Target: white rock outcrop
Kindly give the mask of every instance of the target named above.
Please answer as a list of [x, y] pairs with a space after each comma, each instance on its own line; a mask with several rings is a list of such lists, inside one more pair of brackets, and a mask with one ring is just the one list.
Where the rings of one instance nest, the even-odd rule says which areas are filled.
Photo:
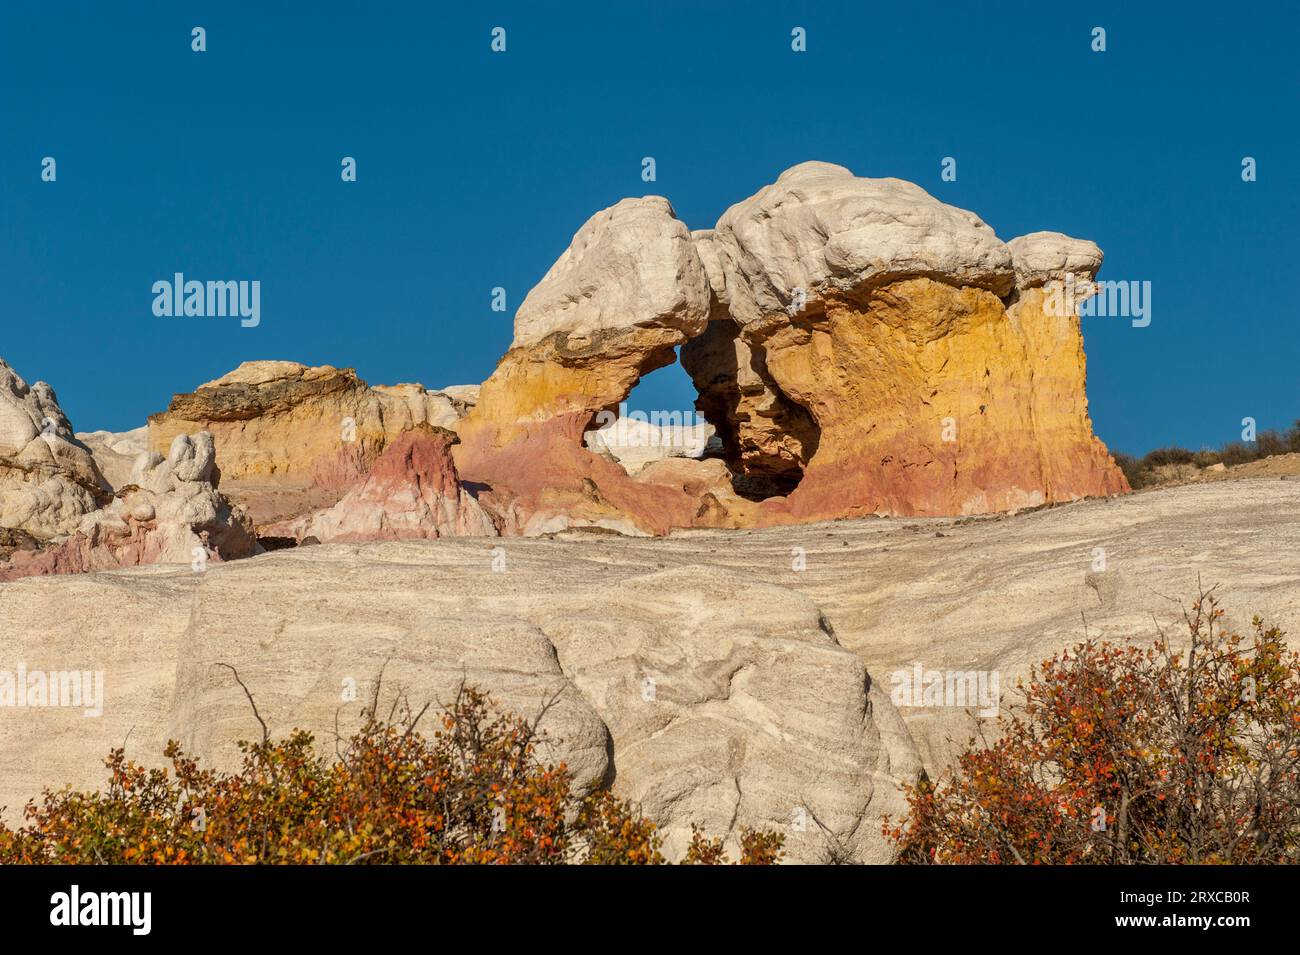
[[775, 182], [727, 210], [712, 230], [697, 236], [703, 259], [716, 262], [709, 272], [719, 272], [733, 319], [745, 325], [779, 313], [794, 313], [818, 302], [827, 293], [851, 295], [907, 277], [928, 277], [991, 290], [1001, 297], [1011, 290], [1014, 275], [1010, 250], [976, 214], [940, 202], [915, 184], [897, 179], [859, 178], [845, 167], [825, 162], [804, 162], [785, 171]]
[[77, 440], [51, 386], [40, 380], [30, 387], [4, 360], [0, 358], [0, 527], [17, 529], [43, 540], [70, 532], [85, 514], [95, 509], [106, 497], [108, 488], [89, 450]]
[[1068, 273], [1081, 282], [1091, 281], [1096, 275], [1103, 261], [1103, 251], [1092, 241], [1073, 238], [1061, 233], [1040, 231], [1012, 239], [1006, 244], [1012, 254], [1017, 288], [1024, 289], [1042, 286], [1053, 280], [1063, 280]]
[[98, 468], [110, 487], [115, 489], [127, 483], [137, 458], [148, 449], [148, 432], [147, 425], [123, 432], [111, 432], [104, 430], [76, 434], [76, 438], [90, 451]]
[[[878, 816], [903, 808], [895, 785], [920, 768], [899, 716], [856, 657], [838, 644], [812, 600], [786, 587], [754, 583], [746, 575], [695, 565], [652, 574], [606, 566], [597, 587], [580, 545], [541, 541], [508, 542], [504, 564], [495, 559], [503, 542], [454, 539], [312, 546], [211, 566], [202, 575], [174, 567], [5, 583], [0, 609], [0, 660], [25, 660], [29, 668], [66, 666], [105, 674], [102, 716], [88, 720], [79, 707], [32, 708], [0, 721], [0, 805], [18, 806], [45, 786], [103, 784], [102, 756], [129, 736], [128, 756], [155, 765], [168, 738], [177, 739], [206, 762], [237, 766], [236, 741], [261, 735], [245, 697], [221, 662], [236, 667], [276, 737], [298, 726], [313, 731], [328, 752], [336, 725], [347, 734], [383, 673], [380, 697], [384, 710], [399, 691], [413, 707], [450, 702], [462, 680], [490, 692], [499, 706], [529, 718], [554, 699], [542, 725], [549, 737], [541, 758], [568, 764], [579, 787], [610, 783], [663, 827], [669, 857], [684, 851], [693, 821], [725, 839], [734, 858], [740, 826], [766, 826], [786, 834], [789, 860], [818, 861], [829, 840], [814, 818], [867, 861], [885, 861]], [[535, 546], [563, 549], [573, 559], [555, 562]], [[112, 639], [102, 628], [111, 612]]]
[[200, 571], [212, 562], [250, 556], [261, 551], [252, 523], [241, 508], [230, 503], [216, 488], [215, 451], [212, 436], [206, 432], [175, 437], [166, 459], [156, 452], [140, 453], [127, 480], [108, 505], [83, 516], [70, 536], [37, 554], [17, 553], [0, 570], [0, 581], [47, 574], [77, 573], [156, 563], [186, 564]]
[[592, 216], [575, 235], [569, 247], [519, 307], [515, 319], [514, 348], [537, 344], [555, 332], [564, 332], [570, 348], [597, 342], [605, 335], [638, 326], [665, 327], [693, 335], [702, 330], [709, 309], [709, 287], [706, 273], [687, 229], [665, 198], [655, 196], [624, 200]]
[[584, 434], [584, 445], [595, 453], [607, 453], [620, 463], [628, 473], [634, 475], [651, 462], [671, 457], [701, 458], [716, 430], [706, 422], [658, 425], [649, 420], [620, 416], [605, 424]]

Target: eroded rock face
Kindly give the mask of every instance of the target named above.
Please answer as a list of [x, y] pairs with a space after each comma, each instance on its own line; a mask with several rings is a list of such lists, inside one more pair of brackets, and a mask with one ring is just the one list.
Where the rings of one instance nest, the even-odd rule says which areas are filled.
[[[667, 854], [678, 857], [690, 842], [689, 819], [711, 832], [730, 832], [738, 821], [786, 832], [816, 816], [862, 861], [885, 862], [877, 827], [867, 822], [898, 803], [897, 778], [916, 775], [920, 763], [907, 747], [901, 719], [858, 662], [835, 641], [815, 603], [785, 588], [757, 585], [705, 567], [687, 567], [634, 578], [619, 586], [616, 610], [600, 595], [574, 601], [559, 612], [541, 612], [537, 619], [557, 649], [562, 668], [607, 722], [613, 737], [620, 790], [665, 827]], [[816, 861], [806, 839], [791, 839], [795, 861]]]
[[[502, 526], [526, 534], [589, 523], [660, 534], [668, 527], [779, 523], [869, 514], [971, 514], [1127, 491], [1126, 481], [1092, 431], [1084, 391], [1085, 367], [1077, 314], [1053, 314], [1047, 295], [1068, 273], [1085, 294], [1102, 258], [1094, 243], [1040, 232], [1004, 244], [977, 215], [941, 203], [913, 184], [893, 179], [863, 179], [840, 166], [812, 161], [788, 170], [773, 184], [727, 210], [713, 229], [687, 234], [663, 199], [626, 200], [592, 218], [518, 312], [515, 340], [461, 429], [467, 443], [456, 455], [463, 474], [491, 489], [487, 500], [511, 517]], [[676, 344], [699, 392], [697, 407], [718, 431], [735, 493], [702, 500], [633, 483], [574, 445], [594, 415], [624, 399], [642, 375], [670, 360]]]
[[735, 470], [736, 488], [756, 499], [786, 495], [797, 486], [820, 441], [820, 430], [809, 412], [774, 388], [761, 346], [751, 347], [740, 335], [739, 328], [723, 306], [716, 309], [704, 333], [682, 346], [681, 360], [698, 390], [697, 408], [708, 421], [714, 422], [727, 459]]
[[784, 322], [782, 318], [816, 308], [827, 299], [855, 297], [903, 278], [927, 276], [964, 286], [987, 289], [1000, 296], [1011, 291], [1014, 275], [1010, 251], [977, 215], [937, 201], [918, 186], [899, 179], [861, 179], [841, 165], [807, 161], [783, 172], [776, 182], [727, 210], [711, 233], [730, 313], [742, 327]]
[[[129, 757], [158, 765], [166, 739], [177, 739], [200, 758], [230, 768], [238, 764], [237, 740], [261, 737], [244, 695], [222, 662], [237, 669], [276, 738], [302, 726], [324, 742], [351, 731], [377, 688], [384, 713], [398, 692], [416, 709], [450, 702], [462, 680], [488, 690], [499, 705], [527, 718], [554, 699], [541, 725], [549, 736], [541, 758], [568, 764], [580, 787], [609, 783], [664, 828], [670, 857], [684, 851], [693, 821], [726, 838], [734, 858], [740, 826], [771, 827], [784, 834], [791, 861], [818, 862], [828, 843], [814, 816], [864, 861], [885, 861], [879, 816], [903, 809], [896, 784], [915, 779], [920, 764], [900, 717], [858, 660], [834, 639], [814, 602], [792, 590], [698, 564], [650, 574], [600, 562], [585, 565], [582, 546], [531, 540], [496, 571], [490, 541], [459, 539], [303, 547], [213, 566], [204, 574], [165, 568], [8, 584], [0, 604], [0, 658], [36, 669], [73, 668], [105, 674], [102, 713], [93, 719], [74, 707], [26, 707], [0, 722], [0, 805], [19, 806], [46, 786], [101, 787], [103, 755], [127, 739]], [[104, 639], [102, 620], [111, 606], [113, 639]]]
[[88, 449], [105, 480], [112, 490], [123, 486], [128, 482], [138, 456], [148, 450], [148, 430], [145, 426], [123, 432], [98, 431], [76, 434], [76, 438]]
[[1037, 233], [1006, 245], [974, 214], [945, 205], [907, 182], [858, 178], [842, 167], [805, 162], [724, 214], [715, 229], [696, 237], [712, 264], [715, 307], [708, 335], [684, 349], [683, 361], [701, 389], [701, 408], [719, 427], [738, 474], [776, 477], [774, 491], [793, 476], [802, 479], [788, 497], [765, 504], [762, 521], [806, 520], [864, 514], [965, 514], [1002, 510], [1128, 490], [1123, 476], [1092, 432], [1084, 392], [1084, 359], [1077, 315], [1046, 315], [1039, 289], [1067, 269], [1090, 281], [1102, 259], [1095, 245], [1052, 233]]
[[0, 569], [0, 581], [50, 574], [78, 573], [157, 563], [184, 563], [201, 571], [208, 563], [251, 556], [261, 551], [251, 522], [241, 508], [232, 505], [216, 488], [215, 451], [211, 434], [203, 431], [193, 436], [177, 435], [166, 458], [152, 451], [140, 454], [129, 478], [108, 505], [84, 516], [68, 539], [39, 551], [16, 551]]
[[456, 462], [464, 479], [490, 486], [492, 504], [507, 516], [508, 531], [536, 532], [586, 524], [655, 534], [688, 520], [697, 505], [662, 488], [648, 489], [631, 481], [623, 467], [582, 449], [583, 435], [598, 412], [614, 410], [644, 374], [675, 361], [674, 349], [704, 329], [710, 305], [708, 278], [690, 235], [664, 198], [627, 199], [593, 216], [575, 235], [572, 244], [517, 310], [514, 343], [480, 391], [477, 404], [458, 429], [464, 443], [456, 451]]
[[175, 396], [168, 410], [149, 418], [149, 446], [156, 451], [166, 449], [177, 434], [206, 430], [214, 435], [218, 451], [217, 464], [227, 482], [264, 482], [344, 488], [366, 472], [385, 446], [407, 429], [423, 423], [447, 428], [457, 422], [469, 405], [464, 399], [429, 391], [417, 384], [370, 387], [351, 370], [327, 366], [310, 367], [290, 361], [243, 362], [237, 369], [189, 393]]
[[295, 519], [263, 527], [264, 534], [302, 539], [313, 536], [318, 542], [378, 540], [430, 539], [455, 536], [494, 536], [498, 533], [489, 515], [460, 483], [450, 449], [460, 439], [447, 429], [421, 424], [401, 435], [381, 453], [369, 473], [347, 492], [335, 506]]
[[1043, 286], [1052, 281], [1064, 281], [1068, 274], [1072, 274], [1082, 281], [1088, 281], [1095, 277], [1103, 261], [1102, 250], [1094, 243], [1069, 237], [1057, 232], [1036, 232], [1012, 239], [1007, 245], [1012, 254], [1017, 289], [1024, 290]]
[[0, 527], [21, 531], [43, 541], [70, 532], [85, 515], [107, 500], [108, 487], [89, 450], [76, 438], [51, 386], [40, 380], [30, 387], [4, 360], [0, 358]]

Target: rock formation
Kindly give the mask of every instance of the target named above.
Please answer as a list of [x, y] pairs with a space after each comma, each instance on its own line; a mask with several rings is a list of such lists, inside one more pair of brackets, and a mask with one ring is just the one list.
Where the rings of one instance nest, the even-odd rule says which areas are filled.
[[75, 438], [70, 424], [59, 405], [54, 390], [41, 380], [30, 387], [4, 360], [0, 358], [0, 527], [21, 531], [43, 541], [72, 531], [83, 516], [107, 500], [108, 487], [89, 450]]
[[217, 464], [227, 482], [267, 482], [301, 486], [316, 485], [342, 489], [364, 474], [385, 446], [407, 429], [425, 423], [441, 427], [454, 425], [471, 403], [464, 398], [428, 390], [417, 384], [370, 387], [351, 370], [328, 366], [310, 367], [290, 361], [252, 361], [188, 394], [175, 395], [167, 411], [149, 416], [149, 448], [165, 451], [177, 434], [206, 430], [213, 434], [218, 451]]
[[430, 539], [453, 536], [494, 536], [498, 533], [490, 517], [459, 481], [450, 448], [460, 439], [447, 429], [421, 424], [397, 438], [380, 455], [369, 472], [333, 506], [299, 518], [263, 527], [265, 535], [302, 540], [311, 536], [320, 542], [377, 540]]
[[[258, 524], [286, 537], [339, 540], [465, 534], [538, 535], [587, 526], [642, 536], [688, 527], [749, 527], [867, 515], [973, 515], [1124, 492], [1128, 485], [1090, 425], [1077, 297], [1089, 293], [1103, 256], [1093, 243], [1042, 231], [1003, 243], [981, 219], [900, 180], [858, 178], [844, 167], [809, 161], [726, 211], [713, 228], [691, 233], [663, 198], [626, 199], [591, 217], [517, 311], [512, 345], [486, 383], [431, 392], [417, 384], [369, 387], [351, 370], [281, 361], [251, 362], [184, 395], [148, 421], [148, 446], [158, 453], [180, 435], [203, 430], [215, 436], [216, 468]], [[29, 390], [10, 372], [2, 462], [24, 467], [3, 507], [6, 525], [47, 537], [73, 528], [107, 486], [83, 446], [59, 438], [61, 416], [46, 385]], [[664, 448], [663, 435], [686, 436], [682, 428], [635, 425], [641, 440], [610, 441], [628, 422], [608, 424], [642, 376], [676, 360], [678, 348], [708, 422], [691, 433], [704, 441], [715, 427], [718, 448], [703, 459], [703, 447]], [[125, 436], [87, 434], [116, 483], [122, 481]], [[400, 437], [423, 426], [457, 431], [459, 444], [426, 429], [407, 441]], [[1066, 282], [1077, 296], [1066, 309], [1060, 305]], [[372, 474], [386, 447], [401, 446]], [[34, 424], [53, 420], [45, 437]]]
[[664, 198], [626, 199], [588, 219], [552, 269], [527, 296], [516, 314], [514, 341], [492, 376], [481, 387], [478, 403], [457, 429], [464, 443], [455, 452], [461, 475], [490, 489], [483, 499], [504, 516], [503, 526], [510, 532], [536, 534], [574, 526], [600, 526], [632, 533], [662, 533], [672, 526], [689, 526], [700, 504], [663, 486], [634, 482], [616, 462], [583, 449], [583, 436], [601, 411], [613, 413], [644, 374], [675, 361], [675, 348], [704, 330], [709, 308], [708, 278], [690, 235]]
[[909, 182], [857, 178], [844, 167], [806, 162], [783, 173], [776, 183], [727, 210], [712, 231], [699, 236], [717, 300], [708, 335], [683, 349], [683, 362], [702, 390], [701, 404], [717, 426], [739, 473], [773, 477], [775, 486], [797, 484], [787, 497], [764, 510], [768, 520], [806, 520], [862, 513], [915, 514], [982, 513], [1127, 490], [1124, 479], [1092, 432], [1084, 394], [1084, 358], [1077, 314], [1045, 315], [1040, 287], [1071, 269], [1090, 282], [1102, 259], [1096, 245], [1042, 232], [1004, 245], [976, 215], [942, 204]]
[[124, 432], [97, 431], [76, 434], [76, 438], [89, 450], [98, 468], [112, 490], [127, 484], [138, 456], [149, 450], [147, 425]]
[[[1078, 315], [1046, 307], [1048, 288], [1072, 272], [1086, 290], [1102, 259], [1096, 245], [1053, 233], [1036, 233], [1005, 244], [976, 215], [941, 203], [916, 186], [899, 180], [859, 178], [843, 167], [810, 161], [788, 170], [774, 184], [727, 210], [714, 229], [689, 234], [663, 198], [625, 200], [587, 221], [569, 248], [518, 310], [515, 340], [459, 429], [466, 442], [456, 455], [463, 475], [492, 489], [484, 499], [511, 515], [506, 527], [525, 533], [587, 523], [657, 534], [669, 527], [781, 523], [868, 514], [971, 514], [1126, 492], [1126, 480], [1092, 432], [1084, 389], [1085, 369]], [[642, 375], [671, 361], [676, 346], [701, 395], [697, 406], [717, 429], [736, 492], [703, 501], [682, 493], [655, 493], [578, 446], [597, 415], [621, 403]]]
[[[561, 703], [547, 716], [555, 745], [545, 756], [567, 761], [581, 780], [612, 779], [615, 790], [637, 799], [680, 840], [691, 818], [720, 834], [745, 824], [771, 824], [785, 833], [792, 860], [818, 861], [827, 845], [815, 821], [796, 828], [796, 808], [805, 807], [858, 845], [863, 859], [880, 860], [879, 814], [899, 812], [893, 781], [914, 778], [918, 757], [936, 779], [976, 729], [972, 706], [893, 705], [890, 699], [900, 672], [997, 673], [1005, 705], [1029, 666], [1090, 636], [1147, 645], [1160, 625], [1177, 642], [1182, 602], [1194, 595], [1199, 575], [1219, 586], [1230, 624], [1246, 632], [1252, 613], [1296, 633], [1300, 580], [1278, 572], [1277, 556], [1300, 549], [1300, 484], [1269, 477], [1206, 482], [1004, 517], [877, 519], [735, 531], [694, 530], [656, 539], [572, 531], [541, 539], [468, 538], [330, 545], [283, 550], [193, 573], [187, 565], [17, 581], [0, 588], [0, 669], [104, 671], [104, 707], [98, 719], [70, 706], [7, 709], [0, 720], [0, 801], [12, 814], [44, 786], [101, 786], [103, 754], [127, 738], [129, 757], [158, 762], [165, 740], [176, 737], [205, 759], [236, 766], [235, 740], [261, 734], [242, 693], [218, 661], [238, 667], [275, 735], [299, 725], [333, 740], [336, 710], [346, 734], [384, 669], [383, 703], [401, 688], [413, 703], [449, 700], [461, 679], [484, 686], [500, 704], [528, 717], [556, 693]], [[1110, 558], [1100, 581], [1093, 565], [1098, 548]], [[795, 548], [805, 556], [802, 572], [791, 568]], [[669, 458], [650, 468], [693, 463]]]
[[[65, 668], [104, 673], [102, 716], [87, 719], [81, 707], [32, 707], [0, 719], [0, 805], [20, 806], [46, 785], [102, 786], [104, 753], [128, 739], [128, 756], [158, 765], [166, 740], [175, 738], [206, 762], [237, 765], [236, 741], [261, 734], [243, 693], [220, 662], [236, 667], [274, 736], [302, 726], [325, 742], [354, 727], [382, 672], [381, 705], [401, 692], [414, 708], [450, 702], [462, 680], [489, 691], [498, 705], [530, 718], [555, 699], [541, 725], [550, 739], [542, 758], [567, 763], [580, 787], [607, 783], [664, 827], [669, 857], [684, 851], [693, 821], [726, 838], [734, 855], [739, 826], [764, 826], [784, 832], [790, 860], [817, 862], [829, 843], [813, 817], [865, 861], [885, 861], [879, 818], [902, 809], [897, 783], [915, 778], [920, 763], [898, 714], [855, 656], [839, 645], [814, 601], [786, 587], [755, 583], [746, 575], [698, 565], [651, 573], [584, 561], [585, 545], [539, 540], [497, 565], [491, 550], [501, 542], [459, 539], [285, 549], [196, 575], [185, 569], [21, 581], [6, 585], [0, 607], [0, 659], [25, 662], [28, 670]], [[110, 606], [112, 639], [102, 629]]]
[[716, 430], [706, 422], [691, 424], [656, 424], [633, 412], [631, 416], [620, 415], [610, 420], [596, 422], [600, 426], [584, 434], [584, 445], [593, 453], [610, 455], [630, 474], [634, 475], [652, 462], [667, 458], [702, 458]]
[[167, 459], [153, 451], [139, 455], [130, 477], [107, 506], [84, 515], [73, 534], [57, 544], [38, 551], [17, 550], [0, 569], [0, 581], [45, 574], [76, 573], [156, 563], [182, 563], [203, 571], [207, 563], [250, 556], [261, 551], [248, 517], [217, 491], [213, 439], [206, 431], [193, 436], [179, 435], [173, 440]]

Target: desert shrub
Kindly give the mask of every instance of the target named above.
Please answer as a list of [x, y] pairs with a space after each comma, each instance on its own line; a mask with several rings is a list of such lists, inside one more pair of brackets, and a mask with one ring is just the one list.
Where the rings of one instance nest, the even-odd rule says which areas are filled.
[[1250, 642], [1222, 629], [1222, 612], [1211, 594], [1203, 594], [1185, 615], [1190, 641], [1186, 654], [1175, 651], [1163, 635], [1151, 648], [1087, 641], [1038, 665], [1020, 687], [1024, 704], [998, 720], [1000, 735], [992, 744], [971, 744], [950, 775], [935, 784], [924, 778], [906, 790], [910, 809], [900, 821], [887, 820], [884, 829], [902, 863], [1054, 863], [1061, 864], [1294, 863], [1300, 860], [1300, 661], [1285, 649], [1283, 633], [1255, 619]]
[[1300, 452], [1300, 419], [1285, 431], [1270, 430], [1259, 432], [1253, 442], [1236, 441], [1224, 444], [1217, 450], [1204, 448], [1196, 452], [1175, 446], [1153, 450], [1140, 459], [1120, 453], [1113, 454], [1114, 460], [1124, 473], [1131, 487], [1137, 489], [1158, 483], [1155, 470], [1169, 465], [1192, 464], [1201, 469], [1219, 463], [1232, 467], [1280, 454]]
[[[359, 730], [329, 759], [317, 752], [313, 736], [301, 730], [275, 741], [264, 730], [261, 743], [241, 743], [242, 765], [234, 774], [202, 769], [172, 741], [164, 751], [172, 769], [141, 769], [116, 748], [107, 756], [108, 786], [103, 792], [46, 791], [41, 802], [27, 804], [24, 825], [14, 830], [0, 823], [0, 863], [205, 864], [384, 863], [663, 864], [658, 829], [631, 805], [601, 790], [581, 795], [564, 765], [542, 765], [535, 752], [542, 737], [536, 723], [496, 711], [486, 694], [464, 687], [444, 710], [430, 739], [416, 729], [424, 714], [396, 708], [382, 721], [371, 704]], [[782, 835], [741, 830], [742, 864], [769, 864], [780, 860]]]
[[1170, 446], [1154, 450], [1145, 455], [1142, 461], [1143, 466], [1148, 469], [1162, 466], [1194, 463], [1195, 455], [1188, 449], [1176, 446]]
[[1287, 453], [1290, 449], [1289, 435], [1273, 430], [1258, 432], [1256, 444], [1258, 450], [1257, 456], [1261, 458]]
[[[774, 832], [745, 829], [740, 834], [741, 854], [738, 865], [775, 865], [781, 857], [784, 837]], [[692, 840], [681, 864], [700, 865], [725, 865], [729, 863], [721, 837], [709, 838], [698, 826], [692, 825]]]
[[1232, 442], [1223, 446], [1220, 452], [1221, 460], [1228, 466], [1234, 466], [1258, 459], [1258, 452], [1254, 446], [1243, 442]]
[[1130, 455], [1116, 452], [1111, 455], [1115, 462], [1122, 470], [1131, 488], [1135, 490], [1145, 485], [1147, 480], [1147, 473], [1143, 468], [1140, 460]]

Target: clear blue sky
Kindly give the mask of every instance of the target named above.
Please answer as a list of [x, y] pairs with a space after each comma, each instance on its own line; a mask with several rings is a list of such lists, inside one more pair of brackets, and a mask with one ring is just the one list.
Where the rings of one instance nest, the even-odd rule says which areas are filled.
[[[1, 354], [29, 380], [49, 380], [78, 430], [131, 428], [184, 392], [248, 359], [278, 358], [355, 367], [371, 384], [418, 380], [430, 387], [485, 379], [510, 341], [513, 311], [591, 213], [628, 195], [665, 194], [691, 228], [710, 227], [723, 210], [803, 159], [839, 162], [861, 175], [903, 177], [983, 217], [1003, 239], [1046, 228], [1096, 240], [1107, 253], [1102, 278], [1153, 282], [1151, 327], [1105, 318], [1085, 320], [1091, 407], [1098, 432], [1113, 448], [1136, 453], [1170, 441], [1197, 447], [1237, 438], [1243, 415], [1274, 428], [1300, 416], [1296, 283], [1300, 213], [1300, 18], [1295, 4], [771, 2], [537, 3], [42, 2], [5, 2], [0, 15], [0, 275], [3, 288]], [[231, 319], [166, 319], [153, 316], [151, 284], [180, 270], [197, 279], [260, 279], [262, 324], [247, 330]], [[651, 375], [634, 396], [645, 407], [690, 408], [694, 393], [676, 368]], [[357, 157], [359, 182], [340, 182], [340, 157]], [[808, 53], [790, 51], [791, 27], [807, 28]], [[57, 183], [40, 182], [41, 157], [57, 158]], [[958, 158], [958, 181], [940, 181], [941, 157]], [[208, 52], [190, 51], [191, 27], [206, 27]], [[490, 310], [492, 287], [508, 289], [508, 313]], [[490, 52], [492, 27], [507, 28], [507, 53]], [[656, 157], [658, 182], [641, 182], [641, 157]], [[1106, 27], [1108, 52], [1090, 51], [1092, 27]], [[1255, 156], [1259, 181], [1242, 183], [1240, 162]]]

